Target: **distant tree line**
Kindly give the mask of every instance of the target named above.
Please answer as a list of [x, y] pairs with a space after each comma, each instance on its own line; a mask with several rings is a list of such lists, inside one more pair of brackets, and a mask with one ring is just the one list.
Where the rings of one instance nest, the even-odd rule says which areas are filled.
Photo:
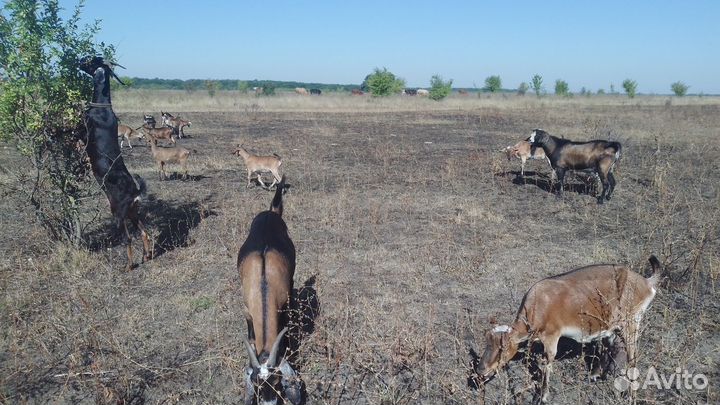
[[315, 88], [325, 91], [350, 91], [359, 87], [357, 85], [347, 84], [335, 84], [309, 83], [293, 81], [249, 80], [231, 80], [227, 79], [221, 80], [188, 79], [189, 80], [171, 79], [127, 77], [122, 80], [132, 83], [131, 87], [140, 89], [163, 90], [184, 90], [189, 91], [214, 89], [218, 91], [227, 90], [238, 90], [242, 92], [250, 90], [256, 87], [272, 87], [278, 90], [291, 90], [298, 87], [303, 87], [308, 89]]

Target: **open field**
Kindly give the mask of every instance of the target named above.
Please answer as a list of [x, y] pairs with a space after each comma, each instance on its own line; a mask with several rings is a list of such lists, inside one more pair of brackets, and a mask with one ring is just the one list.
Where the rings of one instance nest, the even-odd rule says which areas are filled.
[[[245, 189], [246, 173], [241, 160], [230, 153], [239, 142], [255, 152], [280, 154], [291, 187], [285, 197], [285, 219], [298, 251], [295, 284], [305, 308], [299, 320], [305, 330], [295, 362], [307, 387], [308, 404], [464, 404], [478, 402], [478, 394], [467, 387], [469, 348], [482, 352], [489, 319], [511, 323], [525, 291], [540, 278], [592, 263], [627, 263], [645, 274], [648, 256], [654, 252], [666, 267], [668, 276], [644, 319], [638, 368], [672, 374], [679, 367], [708, 377], [707, 389], [639, 390], [639, 403], [720, 403], [720, 98], [606, 97], [562, 99], [526, 97], [451, 98], [441, 103], [411, 97], [380, 100], [347, 96], [257, 98], [220, 93], [215, 99], [199, 94], [128, 91], [113, 95], [115, 110], [122, 122], [137, 128], [143, 114], [168, 110], [193, 121], [180, 145], [196, 150], [189, 166], [192, 181], [161, 181], [146, 145], [124, 150], [126, 165], [149, 183], [145, 209], [156, 246], [156, 259], [123, 273], [125, 249], [104, 239], [110, 217], [103, 196], [97, 198], [103, 216], [90, 251], [78, 251], [51, 243], [11, 192], [16, 155], [10, 147], [0, 149], [2, 193], [0, 261], [0, 403], [240, 404], [244, 395], [245, 333], [236, 256], [254, 215], [268, 207], [273, 194], [258, 187]], [[499, 149], [525, 138], [536, 127], [576, 140], [606, 138], [622, 142], [624, 154], [616, 170], [618, 185], [612, 200], [599, 207], [585, 185], [571, 174], [564, 201], [548, 193], [549, 169], [544, 162], [528, 162], [524, 181], [518, 177], [519, 161], [508, 162]], [[613, 404], [623, 402], [610, 380], [590, 384], [583, 360], [575, 358], [556, 363], [551, 379], [552, 404]], [[529, 403], [530, 395], [510, 395], [529, 380], [521, 363], [516, 363], [488, 385], [486, 404]]]

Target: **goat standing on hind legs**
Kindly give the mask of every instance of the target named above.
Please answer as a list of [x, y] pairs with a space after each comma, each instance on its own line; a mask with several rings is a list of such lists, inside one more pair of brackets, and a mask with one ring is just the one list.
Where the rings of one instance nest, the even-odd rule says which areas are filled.
[[80, 61], [79, 66], [82, 71], [93, 77], [94, 84], [93, 98], [86, 111], [85, 122], [87, 133], [87, 151], [94, 175], [108, 199], [118, 232], [125, 231], [128, 260], [126, 269], [131, 270], [133, 265], [132, 240], [127, 224], [128, 219], [140, 230], [143, 241], [143, 262], [150, 259], [151, 246], [147, 233], [138, 213], [141, 196], [145, 191], [145, 181], [141, 178], [130, 174], [124, 163], [117, 140], [118, 128], [118, 121], [112, 109], [110, 91], [110, 81], [113, 76], [122, 84], [120, 80], [114, 73], [111, 66], [121, 66], [106, 62], [100, 57], [87, 56]]

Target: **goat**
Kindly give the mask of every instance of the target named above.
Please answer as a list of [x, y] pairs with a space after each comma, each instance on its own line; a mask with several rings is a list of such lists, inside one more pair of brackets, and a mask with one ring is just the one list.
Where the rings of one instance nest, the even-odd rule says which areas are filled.
[[150, 139], [158, 140], [162, 139], [165, 140], [169, 140], [174, 146], [176, 143], [176, 141], [173, 128], [169, 127], [164, 127], [158, 128], [152, 127], [148, 124], [144, 124], [139, 130]]
[[173, 128], [174, 133], [178, 135], [179, 138], [183, 138], [185, 136], [183, 130], [185, 126], [190, 127], [192, 123], [191, 121], [185, 120], [178, 116], [176, 117], [169, 113], [161, 111], [163, 125], [168, 127]]
[[[272, 156], [258, 156], [250, 153], [240, 144], [238, 144], [237, 149], [232, 153], [243, 158], [245, 164], [247, 169], [247, 188], [249, 188], [251, 184], [251, 178], [253, 174], [257, 174], [257, 179], [263, 188], [271, 188], [282, 178], [281, 170], [282, 160], [280, 156], [276, 154]], [[261, 174], [270, 172], [274, 177], [273, 182], [269, 187], [262, 181]]]
[[294, 89], [294, 92], [299, 95], [307, 95], [309, 94], [307, 89], [299, 87], [298, 87]]
[[301, 381], [287, 360], [284, 354], [287, 346], [283, 344], [283, 338], [288, 329], [289, 319], [288, 310], [292, 301], [293, 282], [296, 260], [296, 251], [282, 216], [283, 211], [282, 196], [285, 186], [284, 176], [278, 185], [269, 210], [261, 212], [253, 219], [249, 233], [238, 254], [237, 267], [240, 275], [244, 306], [243, 310], [247, 323], [248, 335], [245, 342], [250, 364], [246, 369], [246, 389], [245, 404], [276, 404], [280, 393], [293, 404], [299, 404], [302, 396]]
[[153, 115], [144, 114], [144, 122], [148, 127], [155, 128], [156, 124], [156, 121]]
[[110, 87], [110, 78], [114, 77], [122, 83], [112, 70], [112, 66], [121, 66], [104, 60], [100, 57], [87, 56], [79, 61], [79, 66], [82, 71], [93, 77], [93, 96], [85, 115], [85, 125], [87, 129], [87, 151], [93, 173], [108, 199], [118, 232], [125, 230], [128, 259], [126, 269], [131, 270], [133, 265], [132, 238], [126, 223], [128, 219], [140, 230], [143, 242], [143, 262], [151, 258], [150, 242], [147, 233], [138, 213], [141, 196], [146, 192], [145, 181], [138, 176], [132, 176], [125, 166], [117, 140], [118, 128], [118, 121], [112, 109]]
[[527, 160], [545, 159], [550, 165], [550, 161], [545, 154], [542, 148], [533, 148], [529, 142], [525, 141], [521, 141], [512, 146], [505, 147], [505, 153], [506, 151], [508, 162], [513, 157], [521, 159], [521, 176], [524, 176], [524, 167]]
[[188, 177], [187, 160], [191, 153], [191, 151], [185, 148], [179, 146], [171, 147], [161, 147], [157, 146], [157, 139], [152, 138], [149, 142], [151, 148], [151, 152], [154, 159], [158, 164], [160, 169], [160, 179], [161, 181], [167, 178], [165, 167], [168, 163], [175, 163], [180, 164], [182, 169], [184, 170], [183, 179], [187, 179]]
[[425, 89], [417, 89], [416, 92], [417, 95], [423, 97], [428, 97], [429, 95], [429, 91]]
[[603, 204], [605, 199], [610, 200], [616, 185], [616, 181], [612, 172], [616, 163], [620, 159], [622, 147], [620, 143], [602, 140], [595, 140], [587, 142], [575, 142], [553, 136], [540, 129], [535, 129], [527, 140], [532, 146], [541, 146], [549, 160], [560, 184], [558, 196], [562, 196], [564, 189], [564, 178], [566, 170], [578, 170], [591, 169], [595, 171], [601, 180], [603, 188], [601, 193], [597, 200], [598, 204]]
[[532, 286], [524, 296], [513, 325], [497, 326], [486, 334], [486, 349], [475, 369], [483, 385], [491, 379], [499, 368], [505, 366], [518, 352], [522, 343], [541, 342], [544, 348], [545, 368], [542, 372], [542, 384], [536, 392], [536, 402], [547, 400], [548, 380], [560, 337], [570, 338], [580, 343], [587, 343], [605, 338], [613, 339], [619, 331], [626, 345], [628, 363], [633, 365], [635, 360], [641, 319], [655, 295], [661, 267], [655, 256], [650, 256], [649, 261], [653, 273], [648, 279], [622, 265], [604, 264], [587, 266], [541, 280]]
[[318, 95], [318, 96], [322, 94], [322, 92], [321, 90], [316, 88], [313, 88], [309, 90], [310, 95]]
[[143, 139], [144, 137], [143, 133], [139, 132], [135, 129], [123, 124], [118, 124], [118, 137], [120, 140], [120, 148], [122, 149], [124, 141], [126, 141], [131, 149], [133, 148], [130, 138], [133, 137], [139, 139]]

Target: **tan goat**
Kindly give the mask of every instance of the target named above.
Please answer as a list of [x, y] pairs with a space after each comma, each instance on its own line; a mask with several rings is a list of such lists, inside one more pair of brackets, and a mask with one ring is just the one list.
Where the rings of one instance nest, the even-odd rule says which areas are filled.
[[547, 161], [550, 166], [550, 161], [545, 154], [543, 149], [540, 147], [536, 147], [534, 153], [532, 153], [532, 147], [530, 143], [526, 141], [521, 141], [512, 146], [505, 147], [508, 161], [513, 157], [521, 159], [521, 176], [524, 176], [524, 167], [527, 160], [534, 160], [538, 159]]
[[[243, 158], [245, 164], [247, 169], [247, 188], [249, 188], [251, 184], [251, 179], [253, 174], [257, 174], [257, 179], [263, 188], [270, 188], [274, 186], [281, 180], [282, 176], [281, 170], [282, 160], [280, 156], [276, 154], [272, 156], [258, 156], [250, 153], [240, 144], [239, 144], [233, 154], [237, 155]], [[265, 173], [271, 173], [273, 176], [273, 182], [269, 187], [262, 181], [261, 174]]]
[[499, 368], [507, 364], [519, 351], [521, 344], [539, 342], [544, 346], [545, 368], [542, 373], [542, 383], [536, 393], [536, 402], [546, 402], [548, 393], [548, 380], [560, 337], [567, 337], [581, 343], [588, 343], [605, 338], [614, 339], [619, 332], [624, 338], [629, 365], [634, 366], [641, 321], [656, 293], [656, 286], [660, 278], [660, 262], [652, 255], [649, 259], [653, 272], [652, 277], [646, 278], [632, 271], [627, 266], [608, 264], [587, 266], [541, 280], [532, 286], [525, 295], [513, 325], [497, 326], [486, 334], [487, 347], [475, 370], [482, 384], [488, 382]]
[[123, 124], [118, 124], [118, 137], [120, 140], [120, 147], [122, 148], [125, 140], [131, 149], [133, 148], [131, 141], [130, 142], [131, 137], [138, 139], [143, 139], [144, 137], [143, 133], [136, 130], [128, 126]]
[[167, 177], [165, 170], [165, 166], [169, 163], [173, 163], [180, 164], [183, 170], [184, 170], [183, 179], [188, 179], [187, 160], [191, 153], [191, 151], [185, 148], [179, 146], [171, 147], [161, 147], [157, 146], [157, 139], [151, 138], [149, 143], [151, 148], [152, 155], [154, 159], [158, 164], [160, 168], [160, 180], [166, 179]]
[[[161, 139], [170, 141], [174, 145], [176, 144], [176, 140], [174, 134], [174, 129], [170, 127], [155, 128], [145, 123], [140, 129], [144, 135], [149, 137], [150, 140], [154, 139], [156, 141]], [[150, 141], [151, 145], [153, 143]]]

